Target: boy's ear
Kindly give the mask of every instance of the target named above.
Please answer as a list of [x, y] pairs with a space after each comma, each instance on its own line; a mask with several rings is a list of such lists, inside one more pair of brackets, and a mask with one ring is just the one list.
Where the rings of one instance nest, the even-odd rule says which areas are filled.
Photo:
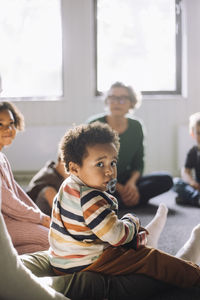
[[69, 172], [75, 175], [79, 174], [78, 173], [79, 167], [80, 169], [79, 165], [73, 162], [69, 162]]

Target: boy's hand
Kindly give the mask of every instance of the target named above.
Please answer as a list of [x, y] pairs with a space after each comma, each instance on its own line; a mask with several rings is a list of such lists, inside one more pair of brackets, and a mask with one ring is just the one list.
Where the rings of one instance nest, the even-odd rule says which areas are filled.
[[141, 226], [140, 225], [138, 232], [138, 233], [142, 231], [145, 231], [148, 236], [149, 234], [149, 233], [147, 229]]
[[147, 245], [147, 234], [149, 234], [147, 230], [146, 229], [143, 231], [139, 231], [137, 235], [137, 249], [141, 249], [139, 248], [143, 247]]

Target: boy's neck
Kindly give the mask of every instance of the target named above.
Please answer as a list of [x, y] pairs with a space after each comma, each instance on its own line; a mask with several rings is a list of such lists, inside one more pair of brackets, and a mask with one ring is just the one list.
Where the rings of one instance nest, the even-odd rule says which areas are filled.
[[72, 179], [76, 182], [81, 185], [85, 185], [83, 181], [77, 176], [74, 174], [71, 173], [69, 174]]

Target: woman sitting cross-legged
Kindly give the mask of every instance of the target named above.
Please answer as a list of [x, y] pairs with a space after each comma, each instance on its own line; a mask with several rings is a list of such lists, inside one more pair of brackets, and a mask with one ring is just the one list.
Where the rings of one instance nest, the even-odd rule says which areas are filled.
[[107, 111], [105, 114], [92, 116], [87, 121], [89, 124], [95, 121], [99, 121], [103, 123], [107, 123], [110, 127], [118, 132], [120, 139], [120, 147], [117, 168], [118, 173], [117, 178], [118, 182], [116, 187], [116, 191], [115, 195], [119, 203], [119, 208], [130, 207], [140, 204], [145, 204], [152, 198], [169, 190], [173, 185], [172, 176], [166, 172], [155, 172], [151, 174], [143, 175], [144, 163], [144, 130], [141, 122], [135, 118], [127, 117], [128, 112], [139, 107], [141, 103], [141, 98], [140, 94], [135, 92], [131, 87], [119, 82], [115, 82], [110, 88], [105, 99]]

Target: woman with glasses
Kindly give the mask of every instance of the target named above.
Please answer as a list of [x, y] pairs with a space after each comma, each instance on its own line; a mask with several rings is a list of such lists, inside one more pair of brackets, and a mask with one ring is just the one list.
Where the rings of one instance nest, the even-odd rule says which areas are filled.
[[110, 125], [113, 129], [117, 131], [120, 137], [120, 147], [118, 165], [118, 182], [116, 188], [116, 196], [118, 199], [120, 208], [131, 207], [140, 204], [145, 204], [150, 199], [169, 190], [173, 184], [172, 177], [167, 173], [163, 172], [157, 173], [158, 172], [143, 176], [144, 164], [144, 134], [143, 127], [140, 121], [134, 118], [131, 118], [126, 115], [131, 111], [139, 107], [142, 99], [140, 94], [135, 92], [130, 86], [127, 86], [120, 82], [115, 82], [110, 88], [105, 99], [105, 104], [108, 109], [106, 114], [91, 117], [88, 121], [90, 123], [98, 120], [102, 122]]

